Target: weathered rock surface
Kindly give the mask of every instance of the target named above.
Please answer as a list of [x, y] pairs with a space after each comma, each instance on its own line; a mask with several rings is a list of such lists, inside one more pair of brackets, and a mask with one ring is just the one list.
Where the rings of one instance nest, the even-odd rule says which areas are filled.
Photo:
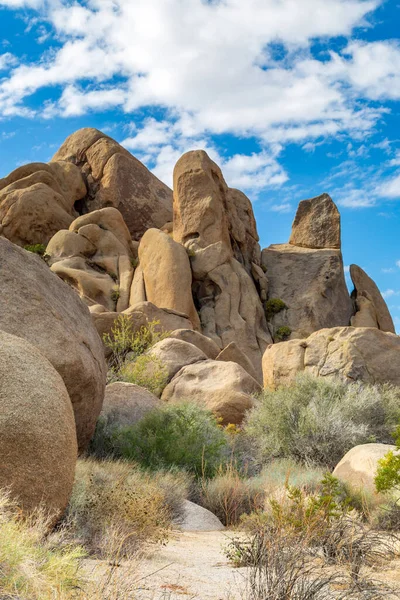
[[0, 180], [0, 227], [2, 235], [14, 243], [22, 246], [37, 244], [47, 244], [50, 239], [58, 230], [68, 228], [70, 224], [78, 214], [74, 204], [86, 195], [86, 187], [79, 168], [72, 164], [61, 161], [57, 161], [51, 164], [39, 163], [31, 163], [18, 168], [5, 178]]
[[183, 519], [178, 521], [179, 528], [184, 531], [218, 531], [226, 529], [217, 516], [210, 511], [188, 500], [184, 500], [184, 515]]
[[345, 455], [335, 468], [333, 472], [333, 476], [346, 483], [352, 487], [356, 491], [362, 491], [375, 492], [375, 485], [374, 480], [377, 473], [378, 461], [384, 457], [390, 451], [395, 451], [396, 447], [392, 445], [376, 443], [370, 443], [356, 446], [349, 451]]
[[90, 128], [85, 128], [77, 131], [68, 137], [52, 159], [67, 161], [78, 165], [86, 180], [88, 191], [87, 196], [83, 199], [80, 214], [110, 206], [117, 208], [121, 212], [131, 234], [134, 239], [140, 239], [146, 230], [152, 227], [161, 228], [164, 224], [172, 219], [172, 193], [170, 189], [153, 175], [145, 166], [115, 141], [98, 130]]
[[315, 249], [331, 248], [329, 249], [341, 249], [340, 218], [339, 211], [328, 194], [323, 194], [319, 196], [311, 199], [301, 201], [298, 208], [293, 224], [289, 244], [296, 246]]
[[324, 328], [349, 325], [353, 307], [345, 281], [343, 262], [340, 250], [328, 249], [313, 250], [313, 249], [296, 247], [289, 244], [270, 245], [262, 251], [262, 263], [266, 269], [269, 285], [269, 299], [281, 299], [288, 308], [273, 316], [270, 321], [270, 327], [273, 334], [281, 327], [285, 326], [291, 328], [291, 338], [303, 338], [320, 329]]
[[192, 294], [192, 276], [189, 259], [186, 249], [180, 244], [174, 241], [168, 234], [154, 228], [146, 231], [139, 245], [139, 256], [140, 266], [143, 273], [146, 299], [160, 308], [172, 309], [187, 315], [192, 323], [194, 329], [200, 329], [200, 321], [194, 305]]
[[217, 361], [234, 362], [238, 364], [244, 368], [254, 379], [258, 381], [258, 375], [255, 370], [252, 364], [248, 358], [240, 349], [235, 342], [231, 342], [220, 352], [216, 358]]
[[388, 382], [400, 386], [400, 337], [392, 333], [384, 332], [374, 328], [337, 327], [330, 329], [324, 329], [316, 332], [304, 340], [293, 340], [269, 346], [263, 357], [263, 365], [264, 387], [273, 388], [291, 383], [295, 378], [297, 374], [304, 371], [318, 377], [335, 376], [345, 381], [361, 380], [370, 383]]
[[193, 364], [203, 360], [207, 360], [207, 356], [198, 348], [190, 343], [180, 340], [171, 338], [167, 338], [156, 343], [150, 350], [149, 354], [157, 359], [162, 364], [166, 371], [168, 383], [177, 372], [181, 370], [184, 366]]
[[84, 449], [91, 439], [104, 397], [106, 368], [102, 344], [97, 332], [92, 323], [90, 313], [74, 291], [51, 272], [47, 265], [37, 256], [20, 248], [0, 237], [0, 329], [19, 336], [27, 340], [38, 348], [56, 369], [63, 379], [72, 403], [75, 415], [78, 443], [80, 450]]
[[[374, 281], [358, 266], [354, 264], [350, 266], [350, 273], [355, 289], [353, 295], [356, 300], [360, 302], [360, 297], [365, 296], [369, 299], [375, 309], [378, 328], [384, 331], [395, 333], [395, 329], [393, 321], [386, 303]], [[355, 316], [357, 317], [357, 312]]]
[[166, 387], [162, 394], [162, 400], [175, 403], [189, 400], [211, 410], [222, 419], [223, 424], [240, 424], [247, 410], [253, 406], [253, 400], [252, 395], [260, 391], [260, 387], [257, 381], [250, 376], [241, 366], [233, 362], [223, 362], [206, 360], [182, 368]]
[[260, 256], [256, 229], [250, 202], [243, 194], [228, 188], [219, 168], [204, 151], [194, 151], [184, 154], [174, 168], [174, 210], [173, 233], [174, 239], [188, 248], [194, 280], [193, 291], [196, 306], [199, 310], [203, 333], [222, 348], [234, 341], [249, 358], [256, 371], [260, 372], [261, 356], [266, 346], [271, 340], [266, 324], [265, 315], [256, 285], [260, 285], [252, 277], [252, 263], [260, 264]]
[[42, 505], [57, 519], [65, 509], [72, 489], [77, 455], [77, 445], [74, 416], [70, 400], [62, 378], [41, 352], [25, 340], [0, 331], [0, 488], [9, 488], [24, 511], [32, 511]]
[[378, 323], [378, 318], [376, 310], [374, 304], [370, 295], [367, 292], [363, 291], [358, 294], [354, 301], [355, 302], [356, 312], [352, 317], [350, 322], [351, 326], [356, 327], [372, 327], [379, 328]]
[[137, 385], [123, 382], [115, 382], [106, 386], [105, 395], [102, 411], [100, 417], [109, 425], [121, 428], [132, 426], [136, 423], [148, 412], [161, 405], [160, 400], [154, 395], [147, 390]]
[[193, 330], [185, 329], [177, 329], [170, 333], [169, 337], [181, 340], [189, 343], [195, 346], [201, 350], [209, 359], [216, 359], [216, 358], [220, 352], [220, 348], [216, 344], [214, 341], [198, 332]]
[[111, 207], [98, 210], [79, 217], [72, 222], [68, 230], [60, 230], [50, 241], [46, 250], [52, 271], [64, 280], [76, 288], [83, 301], [89, 305], [102, 305], [109, 311], [124, 311], [129, 305], [134, 270], [133, 265], [135, 250], [133, 246], [129, 231], [120, 212], [116, 209]]

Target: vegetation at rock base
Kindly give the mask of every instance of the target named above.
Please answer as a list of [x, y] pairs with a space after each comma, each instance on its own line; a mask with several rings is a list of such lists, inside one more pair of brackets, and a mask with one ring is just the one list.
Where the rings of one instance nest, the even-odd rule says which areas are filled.
[[45, 255], [46, 251], [46, 246], [42, 244], [38, 243], [39, 244], [32, 244], [24, 246], [24, 249], [32, 253], [38, 254], [39, 255], [43, 257]]
[[276, 331], [274, 336], [275, 340], [280, 341], [284, 341], [290, 337], [292, 331], [291, 330], [288, 326], [280, 326]]
[[243, 433], [257, 461], [261, 464], [267, 463], [271, 458], [286, 457], [310, 464], [318, 464], [332, 469], [349, 449], [357, 445], [370, 442], [390, 443], [392, 434], [399, 420], [400, 394], [399, 389], [388, 385], [369, 385], [359, 382], [349, 385], [340, 381], [301, 375], [293, 385], [279, 388], [275, 391], [264, 390], [257, 401], [256, 406], [249, 412], [243, 428]]
[[284, 301], [278, 298], [271, 298], [265, 302], [264, 306], [267, 320], [271, 320], [273, 316], [277, 314], [283, 310], [287, 308], [287, 306]]
[[375, 481], [377, 490], [378, 492], [397, 491], [400, 498], [400, 425], [396, 431], [395, 438], [396, 448], [398, 452], [396, 454], [392, 451], [388, 452], [386, 456], [379, 461], [379, 465]]
[[116, 303], [119, 299], [120, 297], [120, 293], [119, 288], [115, 287], [111, 292], [111, 300]]
[[126, 360], [124, 364], [121, 368], [118, 375], [118, 380], [138, 385], [146, 389], [155, 395], [160, 396], [168, 381], [168, 373], [162, 361], [158, 358], [152, 355], [143, 354], [132, 360]]

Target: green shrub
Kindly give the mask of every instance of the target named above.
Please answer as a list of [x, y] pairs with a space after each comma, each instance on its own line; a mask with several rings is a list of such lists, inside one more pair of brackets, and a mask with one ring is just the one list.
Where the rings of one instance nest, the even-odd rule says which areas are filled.
[[166, 499], [166, 493], [157, 480], [140, 470], [136, 465], [115, 461], [107, 461], [97, 462], [92, 459], [78, 460], [74, 487], [67, 512], [66, 521], [71, 532], [91, 554], [115, 560], [119, 558], [134, 556], [144, 544], [162, 542], [166, 540], [171, 526], [172, 515]]
[[346, 384], [338, 380], [311, 377], [307, 375], [301, 375], [291, 387], [282, 387], [275, 391], [265, 390], [253, 409], [249, 412], [243, 428], [243, 433], [259, 464], [266, 464], [271, 458], [286, 457], [308, 463], [319, 464], [330, 468], [335, 466], [348, 450], [357, 445], [374, 441], [386, 443], [391, 440], [391, 434], [398, 420], [400, 389], [389, 386], [369, 385], [359, 383]]
[[3, 491], [0, 495], [0, 597], [5, 599], [22, 598], [32, 600], [66, 600], [73, 597], [73, 591], [81, 585], [83, 579], [80, 570], [81, 561], [85, 554], [83, 548], [75, 543], [66, 543], [63, 529], [49, 535], [49, 519], [40, 511], [26, 518], [22, 518], [20, 510]]
[[287, 326], [281, 326], [276, 330], [275, 335], [275, 340], [282, 341], [286, 341], [284, 340], [288, 339], [291, 334], [291, 329]]
[[160, 469], [172, 467], [182, 468], [198, 476], [203, 475], [213, 475], [221, 464], [226, 458], [228, 451], [228, 442], [225, 433], [219, 426], [214, 416], [211, 412], [192, 404], [183, 403], [175, 405], [166, 405], [148, 412], [134, 427], [121, 429], [114, 437], [115, 448], [118, 455], [130, 460], [135, 460], [145, 467], [152, 469]]
[[284, 301], [278, 298], [271, 298], [265, 302], [264, 306], [267, 320], [271, 320], [273, 316], [277, 314], [283, 310], [287, 308], [287, 306]]
[[400, 425], [396, 432], [396, 448], [399, 452], [395, 454], [393, 451], [390, 451], [379, 461], [377, 473], [375, 480], [376, 488], [378, 492], [386, 492], [391, 491], [400, 492]]
[[160, 396], [168, 381], [168, 372], [160, 359], [152, 355], [143, 355], [138, 356], [134, 361], [126, 361], [119, 371], [118, 380], [124, 381], [130, 383], [143, 387], [155, 395]]
[[37, 254], [43, 258], [46, 252], [46, 246], [42, 244], [38, 243], [40, 244], [33, 244], [24, 246], [24, 249], [30, 252]]
[[120, 292], [118, 287], [115, 287], [111, 292], [111, 300], [116, 303], [117, 303], [120, 297]]

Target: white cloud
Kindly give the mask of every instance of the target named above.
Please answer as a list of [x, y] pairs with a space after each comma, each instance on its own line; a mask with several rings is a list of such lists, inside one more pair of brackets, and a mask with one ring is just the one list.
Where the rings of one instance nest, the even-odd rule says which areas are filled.
[[386, 274], [388, 274], [396, 272], [396, 269], [392, 267], [388, 268], [382, 268], [381, 271]]
[[378, 194], [383, 197], [391, 199], [395, 199], [400, 198], [400, 174], [389, 179], [382, 184], [378, 190]]
[[394, 158], [389, 161], [389, 166], [400, 166], [400, 150], [397, 150]]
[[386, 299], [394, 296], [398, 296], [400, 295], [400, 291], [396, 291], [392, 289], [387, 289], [386, 291], [382, 292], [382, 295], [384, 299]]
[[283, 213], [287, 213], [292, 211], [292, 206], [290, 203], [284, 202], [280, 204], [274, 204], [270, 206], [270, 210], [274, 212]]
[[7, 53], [1, 54], [0, 55], [0, 71], [11, 68], [11, 67], [15, 65], [17, 61], [16, 57], [12, 54], [8, 52]]

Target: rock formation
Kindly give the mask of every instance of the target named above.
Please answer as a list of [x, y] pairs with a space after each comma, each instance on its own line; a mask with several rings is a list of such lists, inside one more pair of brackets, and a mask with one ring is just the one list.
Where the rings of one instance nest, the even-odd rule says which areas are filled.
[[[326, 193], [319, 197], [301, 202], [294, 221], [289, 244], [272, 245], [262, 251], [262, 263], [268, 279], [268, 288], [269, 300], [267, 304], [267, 315], [271, 331], [276, 341], [281, 340], [280, 331], [285, 332], [285, 337], [296, 338], [303, 338], [322, 328], [349, 325], [353, 310], [353, 305], [350, 299], [345, 280], [343, 261], [340, 249], [340, 215], [335, 205]], [[275, 309], [280, 306], [275, 301], [282, 302], [280, 310]]]
[[308, 200], [304, 200], [300, 202], [293, 224], [289, 244], [299, 247], [314, 249], [321, 249], [325, 248], [334, 249], [341, 249], [340, 215], [336, 206], [328, 194], [324, 194]]
[[48, 511], [55, 521], [62, 514], [67, 505], [73, 484], [77, 452], [77, 445], [73, 410], [63, 380], [51, 364], [37, 348], [23, 339], [0, 331], [0, 487], [10, 489], [12, 495], [24, 511], [32, 511], [41, 507]]
[[396, 447], [392, 445], [376, 443], [370, 443], [357, 446], [348, 451], [335, 468], [332, 475], [347, 484], [356, 492], [365, 491], [376, 495], [375, 482], [375, 477], [377, 473], [378, 461], [384, 457], [390, 451], [396, 451]]
[[167, 338], [155, 344], [148, 353], [150, 355], [156, 358], [165, 369], [168, 382], [184, 367], [207, 359], [207, 356], [197, 347], [185, 341], [172, 338]]
[[138, 240], [151, 226], [160, 228], [172, 219], [172, 194], [170, 189], [153, 175], [145, 166], [114, 140], [96, 129], [86, 128], [77, 131], [67, 138], [51, 161], [68, 161], [78, 166], [84, 177], [87, 188], [87, 195], [80, 200], [76, 208], [80, 214], [107, 207], [115, 207], [120, 211], [131, 234], [133, 239]]
[[242, 367], [233, 362], [223, 362], [208, 360], [203, 361], [183, 367], [175, 376], [163, 391], [161, 399], [168, 402], [184, 402], [189, 400], [212, 411], [221, 418], [224, 425], [231, 423], [236, 424], [241, 423], [247, 410], [253, 406], [253, 395], [260, 391], [260, 386]]
[[[350, 274], [355, 288], [352, 295], [356, 302], [357, 310], [364, 314], [368, 311], [364, 297], [369, 301], [370, 305], [368, 309], [370, 319], [375, 317], [377, 326], [380, 330], [395, 333], [395, 329], [394, 324], [386, 303], [374, 281], [358, 266], [354, 264], [350, 266]], [[362, 318], [362, 314], [358, 317], [358, 311], [355, 316], [356, 320], [353, 326], [358, 326], [358, 318]]]
[[47, 244], [51, 237], [61, 229], [66, 229], [78, 214], [75, 208], [75, 204], [85, 197], [87, 192], [83, 178], [79, 168], [72, 164], [62, 161], [56, 161], [50, 164], [40, 163], [28, 164], [17, 169], [0, 181], [0, 233], [12, 242], [21, 246], [39, 244]]
[[104, 397], [106, 369], [102, 343], [91, 319], [89, 311], [73, 290], [52, 272], [41, 258], [16, 246], [4, 238], [0, 238], [0, 329], [23, 338], [39, 349], [60, 374], [65, 384], [74, 409], [79, 449], [83, 450], [91, 439]]
[[115, 382], [106, 386], [104, 402], [100, 418], [104, 423], [108, 427], [122, 428], [132, 426], [137, 422], [148, 412], [161, 405], [161, 401], [155, 396], [147, 390], [134, 384], [123, 382]]
[[221, 348], [234, 341], [260, 372], [260, 359], [268, 343], [272, 341], [267, 328], [264, 311], [256, 285], [265, 289], [266, 285], [261, 268], [261, 285], [252, 277], [252, 266], [260, 267], [260, 256], [258, 237], [249, 200], [242, 194], [228, 188], [219, 168], [204, 151], [194, 151], [183, 155], [176, 165], [174, 171], [174, 209], [173, 232], [174, 240], [185, 246], [189, 252], [193, 276], [193, 293], [200, 316], [202, 332]]
[[219, 347], [209, 338], [199, 333], [199, 332], [188, 329], [178, 329], [170, 332], [169, 337], [188, 342], [193, 345], [200, 349], [209, 359], [216, 359], [220, 351]]
[[275, 388], [281, 385], [287, 385], [293, 382], [298, 373], [305, 372], [320, 377], [338, 377], [347, 382], [361, 380], [371, 384], [388, 382], [400, 386], [400, 337], [394, 334], [381, 331], [375, 328], [335, 327], [337, 328], [319, 330], [304, 340], [293, 340], [269, 346], [263, 357], [263, 365], [264, 387]]

